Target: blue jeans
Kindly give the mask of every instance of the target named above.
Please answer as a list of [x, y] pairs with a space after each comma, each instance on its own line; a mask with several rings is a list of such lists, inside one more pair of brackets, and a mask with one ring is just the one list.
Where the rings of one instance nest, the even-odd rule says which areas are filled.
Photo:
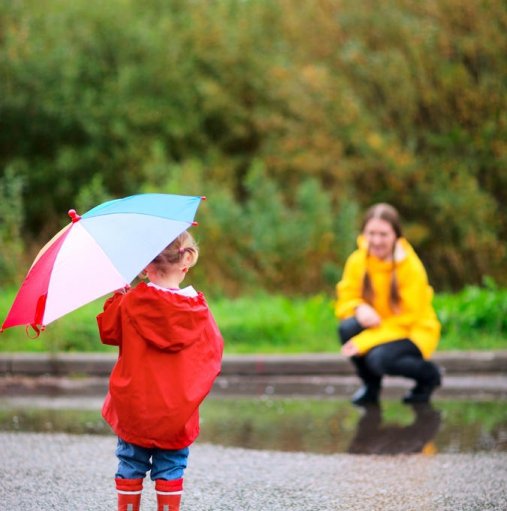
[[167, 480], [173, 480], [182, 478], [187, 465], [187, 461], [189, 453], [189, 447], [178, 450], [172, 450], [156, 448], [147, 448], [135, 445], [118, 438], [116, 454], [119, 460], [118, 469], [115, 477], [127, 479], [140, 479], [145, 477], [148, 471], [152, 480], [162, 479]]

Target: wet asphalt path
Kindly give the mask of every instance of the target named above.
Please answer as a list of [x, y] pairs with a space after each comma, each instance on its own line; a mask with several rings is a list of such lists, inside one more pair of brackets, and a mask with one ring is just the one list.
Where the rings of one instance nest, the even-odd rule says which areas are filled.
[[[325, 455], [261, 451], [197, 444], [192, 447], [185, 482], [185, 490], [181, 511], [474, 511], [507, 511], [507, 453], [376, 456], [344, 454]], [[114, 453], [116, 437], [58, 434], [0, 432], [0, 511], [116, 511], [116, 497], [113, 480], [116, 464]], [[234, 357], [227, 361], [217, 394], [228, 394], [231, 388], [240, 394], [256, 395], [270, 389], [276, 394], [296, 394], [309, 395], [327, 393], [331, 384], [337, 395], [348, 395], [358, 382], [342, 368], [343, 375], [331, 381], [329, 374], [334, 375], [342, 359], [325, 356], [291, 357], [291, 359]], [[74, 402], [77, 396], [87, 396], [93, 409], [101, 405], [105, 377], [113, 361], [86, 357], [62, 356], [58, 366], [54, 362], [31, 356], [0, 357], [0, 375], [4, 375], [0, 396], [23, 399], [42, 383], [32, 377], [47, 378], [56, 367], [59, 376], [74, 372], [99, 377], [98, 389], [90, 387], [90, 381], [57, 378], [59, 383], [48, 386], [51, 393]], [[506, 351], [497, 353], [443, 354], [439, 363], [446, 369], [445, 386], [437, 392], [448, 397], [502, 399], [507, 396]], [[156, 507], [152, 483], [148, 480], [143, 494], [142, 511], [154, 511]], [[405, 389], [392, 386], [392, 391], [400, 392]], [[238, 383], [235, 379], [239, 373], [243, 379]]]
[[[182, 511], [329, 511], [333, 510], [440, 511], [479, 511], [507, 509], [507, 454], [468, 455], [460, 454], [381, 456], [362, 456], [346, 454], [326, 455], [257, 451], [198, 444], [193, 446], [186, 476]], [[115, 468], [115, 437], [56, 434], [0, 433], [0, 511], [111, 511], [116, 509], [113, 475]], [[152, 482], [146, 481], [142, 504], [142, 511], [156, 510]]]

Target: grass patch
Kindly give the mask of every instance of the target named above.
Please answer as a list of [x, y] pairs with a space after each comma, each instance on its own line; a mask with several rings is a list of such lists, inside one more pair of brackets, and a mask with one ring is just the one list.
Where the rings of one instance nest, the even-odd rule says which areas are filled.
[[[114, 347], [103, 345], [100, 341], [95, 317], [101, 311], [104, 299], [99, 299], [61, 318], [47, 326], [46, 330], [36, 339], [29, 337], [23, 326], [6, 329], [0, 336], [0, 351], [7, 352], [67, 352], [71, 351], [96, 352], [107, 352], [116, 351]], [[0, 307], [0, 321], [3, 322], [15, 297], [16, 289], [12, 288], [1, 290]], [[30, 331], [30, 336], [34, 333]]]
[[282, 296], [258, 295], [250, 297], [243, 297], [233, 301], [226, 299], [211, 301], [210, 305], [226, 342], [226, 351], [233, 353], [291, 353], [336, 351], [337, 347], [336, 328], [331, 301], [322, 294], [308, 298], [289, 298]]
[[[226, 341], [226, 354], [283, 354], [337, 352], [338, 346], [332, 298], [323, 294], [309, 297], [290, 298], [285, 296], [261, 293], [236, 299], [220, 298], [210, 298], [209, 303]], [[440, 294], [435, 297], [435, 305], [443, 326], [440, 350], [488, 350], [507, 349], [507, 290], [490, 287], [469, 287], [456, 294]], [[95, 317], [102, 310], [102, 298], [50, 324], [37, 340], [28, 338], [23, 327], [9, 329], [0, 335], [0, 351], [50, 351], [77, 351], [90, 352], [113, 351], [117, 348], [102, 345], [99, 340]], [[0, 316], [3, 321], [14, 298], [15, 289], [4, 289], [1, 294]]]

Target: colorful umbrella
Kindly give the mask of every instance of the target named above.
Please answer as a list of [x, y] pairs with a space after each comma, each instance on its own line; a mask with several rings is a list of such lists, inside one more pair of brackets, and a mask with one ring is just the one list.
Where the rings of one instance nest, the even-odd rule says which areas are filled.
[[64, 228], [39, 252], [18, 292], [1, 330], [18, 325], [32, 326], [37, 333], [52, 321], [108, 293], [126, 286], [170, 243], [180, 234], [194, 224], [194, 217], [200, 202], [205, 197], [161, 194], [141, 194], [107, 202], [94, 208], [80, 216], [73, 210], [68, 211], [72, 222]]

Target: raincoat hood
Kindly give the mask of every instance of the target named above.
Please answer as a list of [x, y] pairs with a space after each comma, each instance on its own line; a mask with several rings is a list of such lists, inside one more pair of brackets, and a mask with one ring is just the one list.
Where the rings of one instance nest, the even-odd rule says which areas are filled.
[[209, 310], [203, 294], [199, 292], [195, 298], [157, 289], [142, 282], [137, 287], [135, 293], [127, 293], [122, 305], [125, 314], [130, 320], [140, 336], [147, 342], [164, 349], [172, 351], [177, 351], [192, 344], [200, 338], [208, 322]]

